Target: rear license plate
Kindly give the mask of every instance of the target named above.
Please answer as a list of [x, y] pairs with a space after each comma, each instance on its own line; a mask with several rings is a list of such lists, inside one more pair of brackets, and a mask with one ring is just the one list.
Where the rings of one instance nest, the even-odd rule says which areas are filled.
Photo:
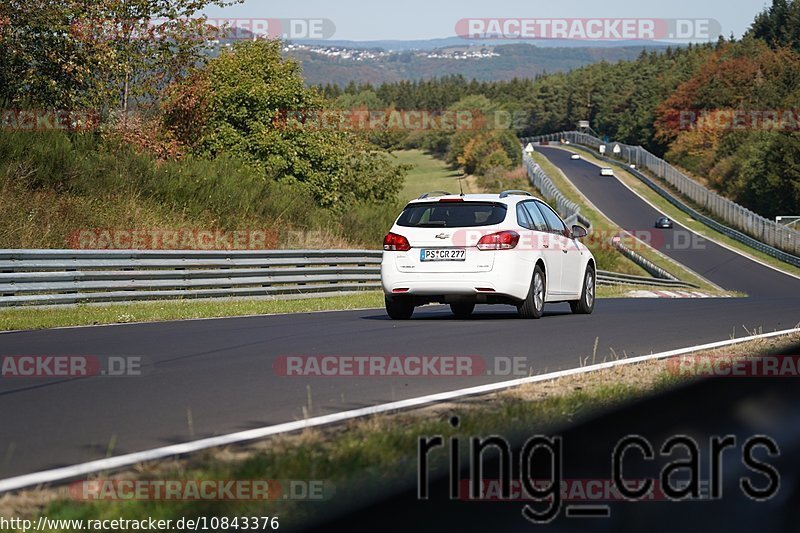
[[466, 249], [422, 249], [420, 253], [420, 258], [421, 262], [453, 261], [460, 262], [466, 261]]

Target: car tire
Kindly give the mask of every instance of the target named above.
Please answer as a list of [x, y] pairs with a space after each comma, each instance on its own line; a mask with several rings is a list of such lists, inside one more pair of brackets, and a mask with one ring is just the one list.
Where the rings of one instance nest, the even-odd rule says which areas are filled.
[[465, 319], [469, 318], [472, 314], [475, 308], [475, 303], [451, 303], [450, 307], [453, 314], [457, 319]]
[[394, 320], [409, 320], [413, 315], [415, 308], [413, 304], [409, 299], [403, 298], [391, 298], [387, 296], [385, 298], [385, 305], [386, 311], [390, 318]]
[[588, 266], [584, 277], [581, 296], [580, 300], [570, 302], [571, 311], [575, 314], [592, 314], [595, 305], [596, 297], [596, 273], [593, 267]]
[[531, 285], [527, 297], [522, 303], [518, 305], [518, 311], [520, 318], [527, 319], [539, 319], [543, 316], [544, 306], [544, 302], [546, 295], [546, 277], [540, 266], [536, 265], [531, 281]]

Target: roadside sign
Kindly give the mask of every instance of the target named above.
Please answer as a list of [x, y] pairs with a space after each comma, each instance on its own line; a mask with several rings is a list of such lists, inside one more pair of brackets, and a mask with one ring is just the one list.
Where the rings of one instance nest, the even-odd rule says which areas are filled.
[[525, 149], [525, 152], [529, 154], [533, 153], [535, 151], [533, 146], [532, 143], [528, 143]]
[[606, 153], [607, 149], [606, 145], [600, 145], [599, 150], [600, 154], [604, 154], [603, 155]]
[[613, 149], [613, 153], [615, 154], [619, 154], [623, 151], [622, 150], [619, 144], [616, 144]]

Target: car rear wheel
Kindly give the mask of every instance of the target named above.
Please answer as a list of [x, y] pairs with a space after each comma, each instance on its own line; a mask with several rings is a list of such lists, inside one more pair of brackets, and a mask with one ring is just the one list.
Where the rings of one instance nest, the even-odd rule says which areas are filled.
[[546, 292], [546, 279], [544, 273], [538, 264], [534, 271], [529, 292], [526, 298], [518, 307], [519, 316], [524, 319], [540, 319], [543, 315], [544, 303]]
[[472, 314], [475, 308], [475, 303], [454, 303], [449, 305], [452, 312], [456, 318], [460, 319], [464, 319], [469, 318]]
[[595, 271], [590, 265], [585, 273], [582, 292], [580, 301], [570, 301], [570, 306], [573, 313], [578, 314], [591, 314], [594, 308], [596, 296], [596, 276]]
[[411, 318], [414, 312], [414, 305], [410, 300], [403, 298], [391, 298], [387, 296], [385, 298], [385, 306], [388, 316], [394, 320], [407, 320]]

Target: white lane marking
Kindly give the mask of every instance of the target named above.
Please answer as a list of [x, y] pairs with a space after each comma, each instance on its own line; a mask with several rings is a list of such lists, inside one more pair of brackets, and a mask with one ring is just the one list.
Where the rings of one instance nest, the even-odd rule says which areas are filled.
[[679, 356], [695, 352], [735, 345], [754, 340], [778, 337], [800, 333], [800, 328], [711, 343], [660, 353], [535, 376], [430, 395], [353, 410], [287, 423], [235, 433], [123, 455], [89, 462], [0, 480], [0, 493], [50, 483], [54, 483], [111, 470], [134, 466], [141, 463], [184, 455], [222, 446], [234, 445], [278, 435], [388, 412], [433, 404], [463, 397], [491, 393], [528, 384], [579, 374], [589, 373], [614, 367]]

